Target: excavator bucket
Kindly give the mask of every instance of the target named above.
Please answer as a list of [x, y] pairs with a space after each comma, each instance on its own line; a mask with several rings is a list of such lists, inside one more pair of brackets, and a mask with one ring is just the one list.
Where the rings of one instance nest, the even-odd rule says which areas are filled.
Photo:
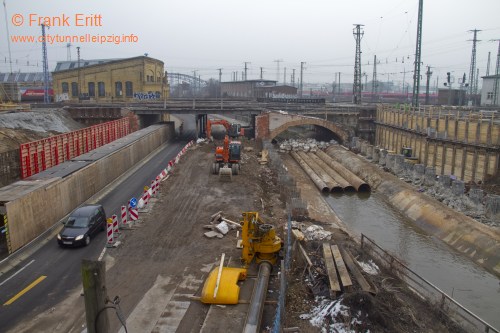
[[219, 267], [215, 267], [210, 273], [205, 282], [201, 295], [201, 302], [207, 304], [238, 304], [240, 288], [237, 283], [238, 281], [246, 279], [247, 274], [247, 270], [243, 268], [223, 267], [220, 277], [218, 280]]
[[219, 176], [220, 180], [227, 181], [231, 181], [232, 179], [232, 168], [228, 166], [223, 166], [225, 167], [220, 167], [219, 172]]

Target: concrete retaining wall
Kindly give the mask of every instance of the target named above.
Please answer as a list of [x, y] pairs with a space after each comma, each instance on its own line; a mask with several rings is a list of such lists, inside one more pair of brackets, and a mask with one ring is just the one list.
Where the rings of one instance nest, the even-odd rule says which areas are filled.
[[354, 154], [337, 146], [332, 146], [327, 149], [327, 153], [367, 182], [374, 189], [385, 196], [392, 206], [404, 214], [424, 231], [442, 240], [452, 247], [468, 256], [494, 274], [500, 277], [500, 232], [496, 229], [482, 224], [470, 218], [415, 190], [412, 186], [400, 181], [397, 177], [383, 172], [377, 167], [361, 159]]
[[[130, 134], [137, 136], [137, 140], [122, 148], [113, 152], [106, 156], [63, 178], [54, 178], [43, 180], [22, 181], [9, 185], [10, 189], [3, 188], [2, 193], [18, 193], [17, 198], [4, 204], [4, 209], [8, 218], [8, 236], [10, 240], [10, 253], [25, 245], [49, 228], [78, 206], [105, 187], [161, 145], [173, 137], [174, 133], [173, 122], [166, 125], [155, 125], [155, 130], [141, 136], [143, 130]], [[23, 194], [23, 187], [30, 190]], [[108, 145], [106, 145], [98, 149], [106, 149]]]
[[14, 180], [19, 179], [20, 169], [20, 162], [19, 164], [20, 158], [19, 149], [15, 149], [7, 152], [0, 153], [0, 187], [4, 186], [13, 182]]

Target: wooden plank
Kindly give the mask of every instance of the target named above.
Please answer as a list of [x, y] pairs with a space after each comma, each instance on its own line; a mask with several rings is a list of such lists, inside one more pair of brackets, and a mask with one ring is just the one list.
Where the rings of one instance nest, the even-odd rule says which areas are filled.
[[340, 246], [340, 251], [342, 255], [346, 265], [358, 283], [361, 287], [363, 291], [369, 292], [376, 295], [377, 292], [364, 277], [357, 263], [353, 257], [349, 250], [344, 249]]
[[340, 284], [338, 280], [337, 273], [332, 253], [330, 247], [328, 243], [323, 243], [323, 253], [328, 275], [330, 284], [330, 295], [333, 299], [334, 296], [335, 298], [337, 293], [341, 291]]
[[352, 284], [350, 277], [337, 245], [330, 245], [331, 251], [333, 255], [338, 273], [339, 273], [340, 278], [343, 288], [347, 291]]

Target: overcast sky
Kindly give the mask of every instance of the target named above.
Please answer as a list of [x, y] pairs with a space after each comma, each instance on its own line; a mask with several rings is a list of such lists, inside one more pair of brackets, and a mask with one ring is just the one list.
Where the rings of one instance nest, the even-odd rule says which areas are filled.
[[[341, 72], [341, 82], [352, 82], [355, 50], [352, 24], [363, 24], [364, 35], [362, 39], [362, 70], [370, 81], [373, 74], [373, 58], [375, 54], [381, 63], [377, 65], [378, 79], [382, 81], [393, 80], [411, 82], [412, 73], [402, 73], [413, 70], [418, 12], [418, 0], [353, 0], [349, 1], [329, 0], [147, 0], [137, 1], [121, 0], [4, 0], [6, 5], [10, 37], [18, 35], [41, 35], [41, 29], [36, 22], [29, 24], [29, 17], [49, 16], [53, 17], [65, 15], [70, 26], [53, 26], [46, 32], [51, 35], [137, 35], [139, 42], [122, 44], [72, 43], [71, 58], [76, 59], [76, 46], [80, 46], [81, 59], [123, 58], [146, 54], [163, 61], [168, 71], [189, 74], [196, 70], [202, 79], [218, 78], [217, 68], [222, 68], [222, 81], [231, 80], [233, 71], [243, 71], [245, 62], [249, 62], [248, 79], [259, 78], [261, 66], [266, 79], [277, 79], [277, 60], [280, 60], [280, 82], [286, 66], [288, 83], [293, 68], [299, 77], [300, 62], [305, 62], [304, 82], [335, 82], [336, 73]], [[449, 70], [458, 78], [465, 72], [469, 76], [473, 34], [467, 30], [479, 29], [477, 51], [477, 65], [481, 76], [485, 75], [488, 55], [491, 51], [490, 74], [494, 74], [498, 44], [490, 39], [500, 39], [500, 0], [424, 0], [422, 58], [424, 66], [430, 65], [434, 73], [431, 81], [434, 85], [438, 75], [440, 86]], [[42, 47], [40, 42], [11, 43], [13, 71], [42, 71]], [[5, 15], [0, 15], [0, 72], [9, 72]], [[53, 70], [57, 61], [67, 60], [66, 42], [48, 45], [49, 70]], [[101, 15], [101, 27], [75, 26], [75, 14]], [[17, 27], [11, 22], [20, 18], [16, 14], [23, 15], [24, 23]]]

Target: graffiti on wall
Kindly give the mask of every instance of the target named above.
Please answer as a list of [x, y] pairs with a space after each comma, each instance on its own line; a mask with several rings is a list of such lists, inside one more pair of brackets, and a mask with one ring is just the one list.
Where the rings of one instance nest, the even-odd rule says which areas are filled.
[[160, 99], [161, 97], [161, 96], [160, 92], [156, 91], [158, 92], [134, 92], [133, 98], [140, 100], [151, 100]]

